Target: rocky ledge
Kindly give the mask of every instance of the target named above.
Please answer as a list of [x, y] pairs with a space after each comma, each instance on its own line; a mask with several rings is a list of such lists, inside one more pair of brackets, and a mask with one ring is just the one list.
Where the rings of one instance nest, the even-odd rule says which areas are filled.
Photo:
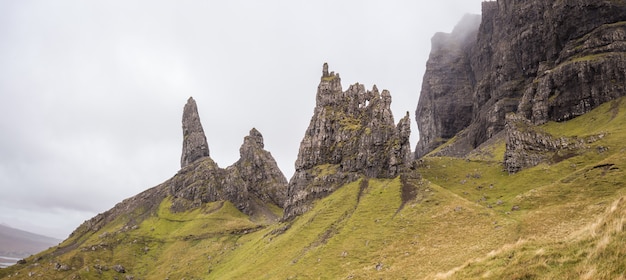
[[544, 131], [540, 128], [524, 117], [514, 114], [508, 114], [506, 118], [505, 134], [506, 140], [506, 147], [504, 159], [504, 169], [510, 173], [515, 173], [523, 169], [535, 166], [543, 162], [555, 163], [580, 154], [590, 147], [587, 145], [604, 138], [605, 134], [594, 135], [583, 138], [574, 137], [554, 136]]

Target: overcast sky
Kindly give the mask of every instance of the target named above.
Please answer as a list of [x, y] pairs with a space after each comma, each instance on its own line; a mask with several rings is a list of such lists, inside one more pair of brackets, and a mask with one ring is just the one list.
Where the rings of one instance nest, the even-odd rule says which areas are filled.
[[[405, 0], [367, 1], [296, 0], [238, 1], [96, 1], [0, 0], [0, 223], [63, 239], [85, 220], [112, 207], [118, 202], [169, 179], [179, 169], [182, 140], [181, 120], [183, 107], [189, 95], [196, 99], [212, 157], [223, 168], [239, 159], [239, 147], [251, 128], [256, 127], [264, 136], [266, 149], [271, 152], [288, 179], [292, 176], [299, 145], [313, 113], [316, 90], [324, 62], [328, 62], [331, 70], [341, 74], [344, 89], [356, 82], [392, 91], [392, 111], [397, 122], [408, 110], [413, 119], [433, 33], [441, 31], [449, 32], [465, 13], [480, 14], [481, 0], [450, 0], [428, 1]], [[410, 145], [415, 146], [418, 136], [414, 120]]]

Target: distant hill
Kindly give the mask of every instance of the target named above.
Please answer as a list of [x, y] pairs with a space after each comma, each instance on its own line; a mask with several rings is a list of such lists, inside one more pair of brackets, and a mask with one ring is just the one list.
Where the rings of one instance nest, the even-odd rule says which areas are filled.
[[44, 250], [61, 242], [61, 240], [25, 231], [17, 229], [4, 225], [0, 224], [0, 256], [20, 258], [35, 254]]

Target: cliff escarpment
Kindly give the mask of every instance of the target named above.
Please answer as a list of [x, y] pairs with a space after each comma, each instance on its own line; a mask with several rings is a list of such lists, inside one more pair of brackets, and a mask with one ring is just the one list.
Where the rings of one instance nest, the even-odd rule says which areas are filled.
[[435, 35], [416, 114], [420, 137], [415, 153], [416, 157], [422, 157], [456, 136], [454, 142], [437, 151], [437, 155], [464, 156], [479, 145], [504, 130], [506, 114], [517, 113], [530, 120], [534, 124], [540, 124], [550, 121], [565, 121], [586, 113], [603, 103], [626, 94], [626, 1], [535, 1], [501, 0], [483, 3], [480, 25], [474, 23], [466, 17], [451, 34]]
[[466, 96], [468, 92], [472, 92], [475, 82], [469, 57], [472, 43], [474, 44], [478, 27], [480, 23], [480, 15], [466, 15], [450, 34], [444, 33], [436, 33], [431, 41], [432, 45], [430, 56], [427, 65], [427, 71], [423, 78], [422, 91], [416, 113], [419, 117], [418, 121], [420, 132], [420, 140], [415, 151], [418, 158], [455, 136], [459, 132], [470, 124], [471, 118], [466, 117], [472, 114], [474, 101]]

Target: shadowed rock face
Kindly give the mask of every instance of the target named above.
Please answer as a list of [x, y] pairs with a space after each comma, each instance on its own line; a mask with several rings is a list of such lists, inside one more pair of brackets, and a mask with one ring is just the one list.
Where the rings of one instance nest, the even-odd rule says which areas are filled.
[[422, 89], [416, 114], [416, 118], [420, 133], [420, 140], [415, 151], [418, 158], [424, 155], [453, 137], [460, 131], [469, 125], [472, 119], [473, 105], [471, 93], [475, 84], [474, 78], [471, 74], [471, 66], [469, 58], [470, 45], [474, 43], [480, 22], [480, 15], [466, 15], [451, 34], [437, 33], [431, 40], [431, 51], [427, 66], [427, 70], [423, 78]]
[[465, 40], [459, 40], [459, 35], [435, 35], [431, 56], [428, 63], [416, 116], [420, 132], [420, 140], [416, 148], [416, 157], [421, 157], [458, 134], [456, 141], [445, 149], [440, 151], [439, 155], [463, 156], [504, 129], [507, 113], [517, 112], [537, 124], [553, 121], [564, 121], [588, 112], [603, 103], [625, 94], [626, 76], [625, 72], [626, 42], [625, 38], [626, 2], [585, 0], [578, 1], [500, 0], [483, 3], [481, 25], [466, 31], [470, 36]]
[[360, 176], [388, 178], [397, 176], [411, 158], [409, 141], [410, 131], [410, 121], [408, 114], [396, 125], [390, 108], [391, 96], [387, 90], [380, 91], [374, 86], [372, 90], [366, 90], [364, 86], [356, 83], [343, 92], [339, 75], [328, 71], [328, 65], [324, 64], [321, 80], [316, 94], [316, 106], [309, 126], [301, 143], [298, 156], [295, 165], [296, 171], [289, 184], [288, 198], [285, 210], [285, 218], [289, 218], [307, 211], [312, 201], [330, 194], [343, 183], [354, 180]]
[[181, 169], [201, 158], [209, 156], [209, 149], [204, 131], [201, 124], [195, 100], [190, 96], [184, 108], [182, 121], [183, 137], [183, 145], [181, 159]]

